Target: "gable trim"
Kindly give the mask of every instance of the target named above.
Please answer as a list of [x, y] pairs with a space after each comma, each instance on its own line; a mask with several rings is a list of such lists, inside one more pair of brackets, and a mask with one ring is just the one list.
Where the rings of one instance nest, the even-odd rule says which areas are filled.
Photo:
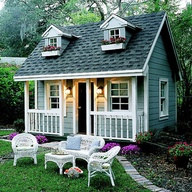
[[166, 16], [166, 12], [163, 18], [158, 31], [156, 35], [150, 50], [149, 52], [146, 60], [143, 68], [143, 71], [145, 71], [148, 65], [148, 63], [150, 59], [156, 44], [159, 36], [163, 27], [163, 26], [165, 22]]
[[122, 26], [129, 26], [135, 29], [137, 27], [127, 21], [118, 16], [114, 14], [113, 14], [107, 19], [106, 20], [100, 27], [101, 29], [105, 29], [107, 26], [109, 21], [113, 18], [117, 19], [118, 20], [122, 23]]
[[14, 76], [14, 80], [16, 81], [20, 81], [37, 80], [52, 80], [69, 79], [76, 79], [99, 78], [116, 77], [120, 77], [137, 76], [144, 76], [144, 74], [142, 70], [127, 70], [123, 71], [115, 71], [99, 72], [81, 73], [62, 74], [44, 75], [25, 76]]

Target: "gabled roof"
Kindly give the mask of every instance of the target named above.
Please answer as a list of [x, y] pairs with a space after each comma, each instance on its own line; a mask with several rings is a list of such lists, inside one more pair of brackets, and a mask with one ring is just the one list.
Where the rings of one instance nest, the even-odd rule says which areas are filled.
[[17, 72], [15, 76], [15, 80], [46, 79], [62, 79], [84, 78], [122, 76], [143, 75], [145, 71], [146, 65], [149, 60], [158, 36], [166, 19], [166, 14], [163, 12], [149, 14], [132, 16], [123, 19], [141, 28], [142, 30], [135, 32], [128, 44], [126, 50], [103, 52], [101, 49], [101, 41], [103, 38], [103, 32], [99, 27], [105, 22], [91, 23], [82, 25], [74, 26], [60, 27], [59, 30], [65, 30], [73, 32], [73, 33], [80, 38], [71, 39], [67, 49], [58, 57], [54, 57], [46, 58], [41, 56], [41, 52], [44, 45], [44, 40], [43, 38], [34, 50], [22, 66]]
[[125, 27], [129, 27], [133, 29], [134, 29], [138, 28], [133, 24], [127, 21], [127, 20], [120, 17], [114, 14], [112, 14], [109, 18], [105, 20], [105, 22], [99, 27], [102, 29], [106, 29], [108, 24], [113, 18], [119, 21], [120, 25], [123, 27], [124, 26]]

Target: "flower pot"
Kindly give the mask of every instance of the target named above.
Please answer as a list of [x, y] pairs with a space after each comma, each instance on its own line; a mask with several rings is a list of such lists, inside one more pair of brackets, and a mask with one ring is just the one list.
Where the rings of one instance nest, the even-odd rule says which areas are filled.
[[174, 156], [174, 162], [176, 166], [176, 168], [182, 168], [187, 169], [187, 166], [189, 161], [189, 157], [187, 156]]

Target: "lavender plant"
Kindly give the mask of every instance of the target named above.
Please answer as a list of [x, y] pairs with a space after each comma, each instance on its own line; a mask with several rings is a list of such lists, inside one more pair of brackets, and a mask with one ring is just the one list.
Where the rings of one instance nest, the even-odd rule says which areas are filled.
[[121, 146], [119, 145], [121, 144], [117, 143], [113, 142], [115, 143], [108, 143], [105, 145], [104, 146], [101, 150], [101, 151], [105, 152], [116, 146]]
[[46, 143], [48, 140], [45, 136], [41, 135], [37, 135], [36, 137], [38, 144]]
[[9, 135], [9, 140], [11, 140], [19, 133], [16, 132], [14, 132]]
[[137, 145], [130, 144], [130, 145], [122, 147], [121, 154], [123, 155], [134, 154], [139, 153], [140, 149]]

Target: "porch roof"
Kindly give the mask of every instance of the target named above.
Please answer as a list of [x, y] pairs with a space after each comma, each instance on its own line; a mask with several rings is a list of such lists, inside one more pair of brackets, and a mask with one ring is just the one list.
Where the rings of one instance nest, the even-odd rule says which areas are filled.
[[68, 30], [72, 32], [79, 37], [71, 40], [68, 46], [61, 56], [57, 57], [52, 57], [46, 58], [41, 56], [41, 52], [45, 43], [43, 38], [34, 50], [27, 59], [22, 66], [17, 72], [15, 76], [15, 80], [29, 79], [33, 79], [36, 77], [40, 77], [57, 76], [63, 77], [67, 75], [67, 74], [71, 74], [71, 77], [76, 74], [80, 76], [83, 74], [89, 74], [88, 76], [92, 74], [103, 74], [107, 73], [112, 74], [119, 74], [122, 72], [130, 73], [128, 72], [136, 72], [140, 74], [144, 68], [147, 59], [154, 41], [158, 32], [165, 14], [164, 12], [155, 13], [143, 15], [138, 15], [124, 18], [129, 22], [143, 29], [134, 33], [125, 50], [105, 52], [101, 51], [101, 41], [103, 38], [103, 32], [100, 28], [100, 25], [104, 22], [92, 23], [75, 26], [59, 27], [60, 30]]

